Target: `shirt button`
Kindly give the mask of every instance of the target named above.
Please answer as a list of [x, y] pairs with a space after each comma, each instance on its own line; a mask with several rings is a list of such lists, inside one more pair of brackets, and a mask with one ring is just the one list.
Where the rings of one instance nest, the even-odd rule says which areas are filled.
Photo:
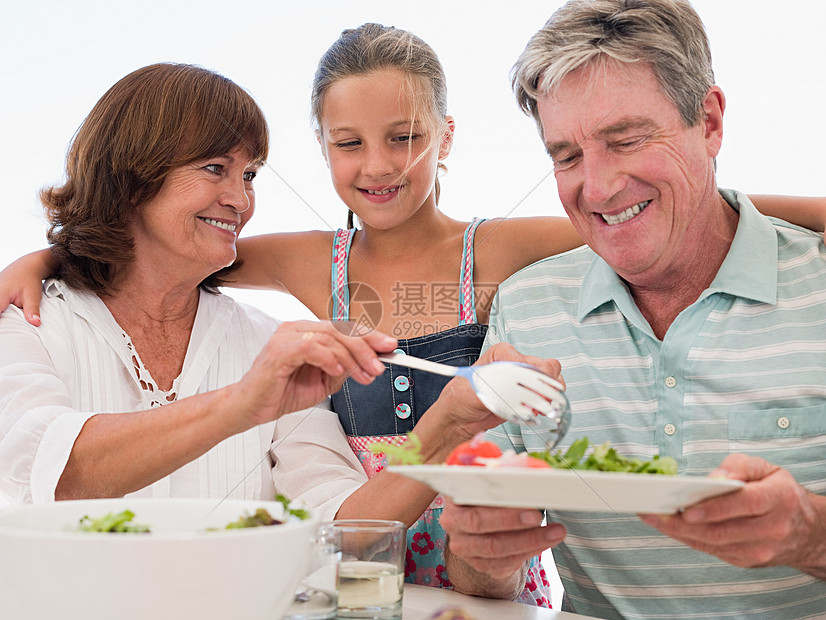
[[787, 417], [783, 416], [784, 417], [780, 417], [777, 421], [777, 424], [779, 428], [784, 429], [788, 428], [790, 425], [790, 421]]
[[675, 434], [676, 433], [676, 429], [675, 425], [671, 424], [666, 424], [664, 428], [664, 431], [667, 435], [671, 436]]
[[407, 391], [410, 387], [410, 382], [406, 376], [399, 376], [394, 379], [394, 386], [397, 390], [402, 392]]
[[671, 388], [675, 387], [677, 383], [677, 382], [675, 378], [676, 377], [670, 376], [665, 379], [665, 383], [666, 387]]
[[408, 404], [402, 403], [397, 406], [395, 410], [396, 416], [400, 419], [406, 419], [410, 417], [411, 413], [411, 408]]

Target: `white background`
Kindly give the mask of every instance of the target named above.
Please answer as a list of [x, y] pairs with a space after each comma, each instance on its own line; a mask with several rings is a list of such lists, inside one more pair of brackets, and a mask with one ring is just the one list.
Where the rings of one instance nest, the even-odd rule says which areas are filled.
[[[194, 63], [221, 72], [249, 90], [268, 115], [272, 138], [269, 166], [257, 177], [258, 210], [245, 233], [343, 227], [347, 211], [334, 194], [308, 119], [310, 87], [317, 60], [343, 29], [374, 21], [411, 30], [433, 46], [444, 64], [449, 84], [449, 111], [456, 119], [456, 140], [442, 184], [442, 208], [454, 218], [562, 214], [549, 164], [532, 121], [518, 112], [510, 90], [508, 71], [526, 42], [560, 3], [476, 0], [337, 1], [239, 3], [213, 0], [149, 0], [131, 3], [93, 0], [21, 2], [0, 1], [0, 119], [0, 185], [1, 195], [0, 265], [45, 244], [45, 223], [37, 197], [38, 188], [61, 181], [64, 155], [73, 134], [96, 100], [118, 79], [141, 66], [162, 61]], [[706, 24], [712, 44], [717, 80], [728, 97], [724, 146], [718, 161], [720, 185], [752, 192], [826, 195], [826, 130], [823, 117], [826, 98], [826, 56], [823, 29], [826, 4], [819, 0], [699, 0], [694, 3]], [[309, 317], [308, 310], [284, 294], [228, 291], [282, 318]]]
[[[100, 96], [119, 78], [139, 67], [161, 60], [194, 63], [219, 71], [249, 90], [267, 114], [273, 139], [269, 164], [257, 178], [258, 210], [244, 234], [273, 231], [335, 228], [344, 225], [346, 210], [333, 191], [308, 119], [310, 87], [317, 60], [343, 29], [371, 20], [411, 30], [431, 44], [440, 56], [448, 78], [450, 111], [457, 123], [455, 146], [447, 162], [448, 174], [442, 178], [442, 208], [454, 218], [562, 214], [549, 164], [532, 121], [517, 110], [510, 90], [509, 69], [529, 38], [561, 2], [490, 1], [486, 0], [338, 1], [235, 3], [206, 0], [148, 0], [132, 3], [91, 0], [43, 0], [3, 7], [0, 25], [0, 145], [0, 182], [3, 224], [0, 228], [0, 266], [45, 243], [45, 223], [37, 197], [39, 187], [61, 181], [65, 152], [77, 127]], [[826, 4], [818, 0], [699, 0], [694, 3], [705, 22], [712, 42], [717, 80], [727, 94], [726, 133], [719, 163], [720, 185], [752, 192], [826, 195], [824, 105], [826, 98], [826, 51], [823, 32]], [[229, 292], [282, 318], [307, 317], [309, 313], [290, 297], [272, 292]]]

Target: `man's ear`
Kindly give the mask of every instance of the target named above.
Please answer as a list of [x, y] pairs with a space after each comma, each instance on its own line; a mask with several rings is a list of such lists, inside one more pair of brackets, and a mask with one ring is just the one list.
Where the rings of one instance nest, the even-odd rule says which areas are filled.
[[708, 91], [703, 101], [703, 108], [705, 115], [703, 122], [708, 154], [712, 157], [716, 157], [721, 148], [723, 133], [723, 119], [726, 103], [725, 97], [722, 91], [718, 86], [714, 85]]
[[439, 156], [438, 158], [440, 161], [446, 159], [449, 154], [452, 147], [455, 128], [455, 122], [452, 116], [445, 116], [446, 126], [439, 144]]
[[323, 139], [322, 133], [320, 129], [315, 131], [316, 138], [321, 148], [321, 151], [328, 169], [329, 167], [329, 163], [327, 155], [325, 143]]

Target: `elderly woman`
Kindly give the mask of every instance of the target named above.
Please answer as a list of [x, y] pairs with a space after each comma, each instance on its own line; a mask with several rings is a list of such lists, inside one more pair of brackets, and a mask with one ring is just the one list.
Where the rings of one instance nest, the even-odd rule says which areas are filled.
[[262, 112], [246, 92], [226, 78], [197, 66], [159, 63], [136, 71], [119, 81], [100, 99], [77, 133], [68, 156], [65, 184], [41, 192], [51, 226], [48, 237], [61, 272], [44, 284], [43, 327], [32, 328], [15, 307], [0, 315], [0, 504], [130, 495], [270, 498], [275, 492], [268, 455], [276, 419], [289, 412], [316, 405], [349, 374], [366, 383], [384, 370], [375, 353], [394, 349], [395, 341], [375, 332], [363, 338], [345, 336], [329, 324], [308, 322], [277, 324], [274, 320], [217, 292], [226, 268], [236, 259], [236, 238], [254, 211], [253, 179], [268, 153], [268, 131]]

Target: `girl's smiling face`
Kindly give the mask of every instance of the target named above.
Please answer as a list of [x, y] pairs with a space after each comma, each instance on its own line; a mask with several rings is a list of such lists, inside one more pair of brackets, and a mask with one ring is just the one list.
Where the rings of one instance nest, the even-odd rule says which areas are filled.
[[[368, 226], [381, 229], [391, 229], [403, 224], [424, 206], [436, 209], [434, 189], [438, 162], [449, 153], [453, 119], [447, 118], [447, 126], [435, 145], [429, 123], [422, 122], [423, 110], [416, 110], [409, 93], [412, 82], [400, 71], [391, 69], [340, 79], [329, 88], [324, 97], [319, 137], [336, 192], [350, 209]], [[438, 125], [445, 127], [444, 120]]]

